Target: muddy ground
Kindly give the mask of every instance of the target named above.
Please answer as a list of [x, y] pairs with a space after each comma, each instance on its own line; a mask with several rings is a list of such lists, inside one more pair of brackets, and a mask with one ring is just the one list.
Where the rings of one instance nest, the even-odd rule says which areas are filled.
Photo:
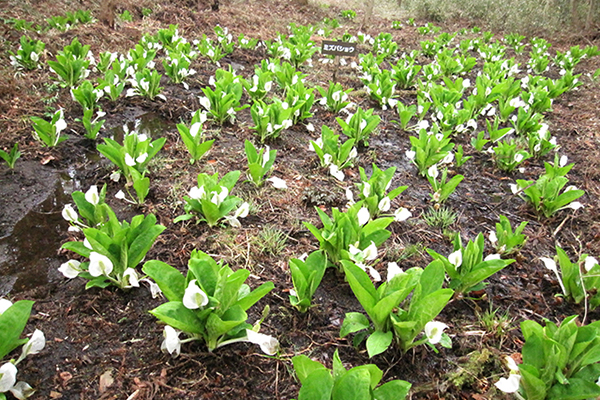
[[[543, 167], [543, 160], [528, 160], [524, 172], [510, 174], [497, 170], [488, 155], [475, 153], [467, 136], [455, 138], [473, 158], [458, 171], [466, 177], [446, 205], [458, 213], [458, 220], [445, 231], [428, 226], [421, 216], [429, 207], [429, 184], [403, 154], [410, 147], [409, 134], [393, 123], [398, 114], [381, 110], [361, 91], [362, 85], [352, 68], [342, 68], [336, 75], [345, 88], [357, 89], [351, 99], [364, 108], [375, 108], [382, 121], [368, 148], [361, 148], [357, 164], [347, 172], [346, 182], [340, 183], [323, 171], [307, 144], [318, 136], [297, 124], [269, 145], [278, 151], [273, 175], [286, 180], [289, 188], [283, 191], [267, 185], [259, 189], [240, 181], [233, 193], [253, 203], [253, 211], [239, 229], [171, 222], [184, 211], [182, 199], [201, 172], [245, 171], [244, 139], [254, 139], [249, 108], [241, 112], [235, 125], [208, 126], [208, 134], [217, 140], [208, 156], [191, 167], [175, 125], [200, 107], [197, 96], [218, 67], [201, 58], [192, 66], [200, 72], [189, 80], [190, 91], [162, 79], [167, 102], [122, 97], [117, 103], [101, 100], [107, 121], [101, 137], [117, 135], [122, 126], [142, 119], [141, 130], [155, 137], [167, 137], [167, 143], [151, 166], [151, 192], [143, 207], [130, 206], [113, 198], [123, 185], [110, 181], [111, 163], [97, 155], [94, 142], [82, 138], [83, 127], [76, 121], [82, 110], [66, 91], [52, 84], [54, 77], [48, 69], [18, 74], [9, 64], [7, 49], [15, 50], [22, 32], [3, 22], [3, 52], [0, 62], [0, 148], [7, 149], [18, 140], [23, 156], [12, 171], [0, 166], [0, 295], [16, 300], [29, 298], [36, 301], [26, 332], [41, 328], [48, 339], [45, 351], [19, 364], [19, 377], [38, 390], [32, 399], [292, 399], [299, 390], [290, 359], [295, 354], [306, 354], [329, 366], [336, 348], [349, 367], [374, 362], [384, 371], [384, 381], [403, 379], [413, 383], [413, 399], [482, 399], [503, 398], [492, 385], [503, 373], [501, 355], [518, 353], [523, 341], [517, 325], [525, 319], [561, 321], [566, 315], [583, 314], [583, 309], [554, 296], [561, 291], [555, 278], [549, 275], [537, 257], [554, 255], [554, 245], [559, 242], [574, 259], [580, 252], [600, 256], [599, 184], [600, 170], [600, 92], [598, 84], [583, 76], [584, 86], [557, 99], [546, 117], [551, 131], [574, 167], [569, 176], [571, 183], [586, 191], [581, 211], [562, 211], [549, 219], [539, 219], [521, 199], [511, 195], [509, 185], [516, 179], [536, 179]], [[508, 217], [514, 225], [526, 220], [529, 239], [513, 264], [489, 279], [489, 284], [477, 299], [454, 300], [437, 318], [447, 324], [455, 345], [436, 354], [424, 345], [404, 355], [393, 349], [370, 360], [363, 348], [355, 349], [348, 338], [339, 338], [339, 328], [346, 312], [362, 310], [341, 274], [328, 270], [307, 314], [299, 314], [287, 301], [291, 282], [287, 261], [319, 246], [302, 222], [319, 223], [314, 207], [344, 207], [344, 188], [359, 181], [358, 166], [370, 172], [373, 161], [381, 168], [398, 167], [392, 187], [405, 185], [409, 187], [392, 205], [407, 207], [414, 215], [409, 221], [391, 224], [392, 237], [380, 248], [378, 269], [383, 272], [388, 261], [398, 261], [403, 268], [426, 265], [432, 260], [423, 249], [430, 248], [444, 255], [451, 251], [450, 232], [460, 232], [464, 241], [493, 228], [500, 214]], [[276, 357], [265, 356], [254, 346], [238, 343], [209, 353], [202, 344], [187, 343], [178, 359], [161, 353], [162, 327], [147, 311], [163, 302], [152, 298], [147, 288], [125, 291], [113, 289], [86, 289], [82, 279], [66, 280], [56, 269], [71, 256], [58, 248], [71, 237], [60, 214], [72, 191], [107, 183], [110, 203], [121, 219], [152, 212], [167, 228], [147, 255], [184, 270], [191, 251], [197, 248], [224, 260], [233, 268], [249, 268], [252, 273], [249, 283], [253, 288], [266, 281], [275, 282], [275, 289], [250, 311], [250, 322], [257, 320], [264, 305], [272, 310], [262, 329], [280, 340], [282, 352]], [[183, 1], [124, 3], [116, 11], [131, 10], [133, 22], [118, 21], [114, 30], [99, 22], [78, 26], [64, 33], [50, 31], [36, 36], [47, 44], [46, 60], [77, 36], [83, 44], [90, 44], [95, 55], [104, 50], [126, 52], [145, 33], [179, 23], [181, 35], [192, 41], [219, 24], [237, 35], [268, 39], [285, 30], [288, 23], [313, 24], [339, 15], [339, 9], [316, 4], [298, 8], [286, 1], [223, 1], [218, 13]], [[42, 23], [45, 17], [80, 8], [100, 12], [98, 3], [61, 1], [10, 2], [0, 15]], [[60, 106], [65, 110], [69, 140], [50, 150], [33, 140], [28, 115], [42, 116]], [[376, 16], [368, 26], [361, 26], [360, 15], [356, 22], [346, 22], [334, 32], [391, 32], [402, 50], [417, 49], [422, 38], [413, 26], [391, 31], [390, 21]], [[264, 47], [253, 51], [237, 49], [220, 64], [235, 64], [245, 77], [252, 76], [254, 65], [266, 58]], [[286, 233], [285, 247], [274, 254], [260, 250], [260, 232], [272, 226]], [[333, 74], [333, 66], [320, 64], [316, 54], [313, 68], [305, 68], [309, 84], [325, 86]], [[553, 50], [564, 50], [573, 45], [600, 44], [598, 39], [552, 36]], [[310, 121], [319, 133], [321, 125], [336, 126], [335, 115], [316, 104]], [[497, 321], [506, 316], [501, 332], [484, 324], [481, 316], [488, 310], [496, 310]], [[575, 71], [586, 74], [600, 68], [600, 57], [582, 61]], [[415, 92], [403, 92], [399, 99], [408, 104], [417, 102]], [[450, 33], [469, 24], [442, 26]], [[152, 15], [142, 18], [143, 7], [152, 8]], [[590, 322], [600, 316], [597, 310], [587, 316]], [[101, 385], [109, 374], [113, 384]]]

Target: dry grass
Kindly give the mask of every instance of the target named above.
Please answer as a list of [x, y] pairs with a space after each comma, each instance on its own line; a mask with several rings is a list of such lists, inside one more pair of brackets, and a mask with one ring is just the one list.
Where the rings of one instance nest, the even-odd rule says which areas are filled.
[[[373, 15], [379, 18], [391, 20], [400, 20], [405, 19], [407, 15], [406, 10], [399, 8], [395, 0], [376, 0], [373, 9]], [[318, 4], [319, 3], [325, 6], [330, 6], [344, 10], [353, 9], [357, 14], [357, 20], [361, 21], [365, 14], [367, 8], [368, 0], [315, 0], [314, 2]]]

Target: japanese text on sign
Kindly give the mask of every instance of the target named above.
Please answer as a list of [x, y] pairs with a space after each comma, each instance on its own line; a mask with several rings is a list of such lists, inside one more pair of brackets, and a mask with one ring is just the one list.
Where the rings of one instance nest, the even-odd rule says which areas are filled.
[[325, 55], [351, 56], [355, 55], [356, 51], [356, 44], [352, 43], [336, 41], [322, 41], [322, 53]]

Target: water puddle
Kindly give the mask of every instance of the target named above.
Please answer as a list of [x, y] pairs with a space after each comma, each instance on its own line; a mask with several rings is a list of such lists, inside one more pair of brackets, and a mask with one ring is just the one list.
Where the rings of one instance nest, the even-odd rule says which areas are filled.
[[[136, 116], [135, 121], [129, 121], [125, 124], [130, 133], [135, 130], [140, 134], [144, 134], [154, 140], [165, 135], [162, 134], [173, 125], [167, 121], [160, 115], [150, 112], [152, 113], [147, 113]], [[125, 133], [123, 126], [118, 126], [109, 130], [112, 137], [119, 143], [123, 143], [123, 137]]]
[[[80, 179], [79, 168], [93, 168], [102, 161], [98, 151], [90, 150], [85, 153], [80, 161], [75, 163], [62, 172], [43, 167], [36, 163], [18, 165], [19, 172], [12, 175], [0, 176], [0, 207], [5, 215], [0, 215], [0, 296], [32, 289], [45, 285], [63, 277], [56, 269], [67, 259], [59, 254], [60, 247], [65, 240], [65, 233], [69, 225], [62, 217], [61, 213], [65, 204], [72, 203], [71, 193], [77, 190], [86, 190]], [[135, 109], [129, 111], [126, 124], [130, 132], [135, 130], [154, 139], [164, 136], [164, 132], [173, 125], [157, 114]], [[122, 143], [123, 137], [125, 131], [121, 125], [108, 131], [116, 141]]]
[[10, 292], [19, 292], [32, 289], [48, 283], [51, 270], [58, 268], [63, 258], [57, 254], [68, 225], [62, 217], [61, 212], [64, 205], [71, 197], [64, 191], [72, 188], [70, 180], [62, 178], [57, 181], [55, 189], [44, 201], [32, 209], [14, 226], [11, 234], [0, 240], [0, 297]]

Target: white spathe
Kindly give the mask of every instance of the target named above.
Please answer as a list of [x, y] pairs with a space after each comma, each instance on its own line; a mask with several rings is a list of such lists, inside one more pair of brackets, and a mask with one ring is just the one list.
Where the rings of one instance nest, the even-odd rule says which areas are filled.
[[259, 333], [249, 329], [246, 329], [247, 338], [249, 342], [259, 345], [262, 351], [266, 354], [271, 355], [275, 355], [279, 349], [279, 343], [277, 339], [271, 336]]
[[131, 268], [128, 268], [124, 271], [123, 276], [123, 281], [127, 284], [123, 287], [126, 288], [139, 287], [139, 277], [135, 269]]
[[460, 249], [452, 253], [448, 256], [448, 261], [456, 267], [454, 268], [459, 268], [462, 263], [462, 253]]
[[436, 344], [440, 342], [442, 338], [443, 332], [449, 326], [444, 323], [437, 321], [430, 321], [425, 325], [424, 330], [430, 344]]
[[179, 338], [180, 332], [168, 325], [165, 325], [163, 333], [164, 339], [161, 345], [161, 350], [164, 351], [166, 350], [168, 353], [174, 356], [179, 356], [181, 349], [181, 342]]
[[276, 189], [287, 189], [288, 187], [285, 180], [275, 177], [270, 177], [272, 178], [268, 178], [267, 181], [271, 182]]
[[15, 365], [10, 362], [8, 362], [0, 367], [0, 393], [4, 393], [12, 389], [16, 382], [16, 375], [18, 371]]
[[359, 227], [364, 225], [369, 221], [371, 217], [369, 211], [366, 207], [362, 207], [358, 212], [357, 215]]
[[194, 279], [189, 282], [188, 286], [185, 290], [184, 296], [182, 301], [184, 306], [189, 309], [197, 309], [206, 306], [209, 302], [208, 296], [196, 283], [196, 279]]
[[62, 273], [66, 278], [72, 279], [78, 276], [81, 271], [82, 273], [82, 269], [80, 267], [80, 262], [72, 259], [62, 264], [61, 265], [58, 269], [58, 271]]
[[588, 272], [594, 267], [594, 266], [598, 264], [598, 262], [596, 258], [589, 256], [588, 256], [585, 258], [584, 267], [587, 273]]
[[387, 212], [390, 208], [391, 206], [391, 202], [390, 198], [386, 196], [379, 202], [378, 207], [379, 211], [383, 212]]
[[505, 393], [514, 393], [518, 391], [520, 383], [521, 375], [517, 374], [510, 373], [509, 378], [500, 378], [499, 381], [494, 384], [498, 389]]
[[9, 300], [7, 299], [0, 298], [0, 315], [1, 315], [9, 308], [14, 304]]
[[387, 282], [391, 281], [394, 277], [398, 275], [405, 274], [405, 272], [400, 268], [396, 262], [389, 262], [387, 266]]
[[37, 329], [36, 329], [27, 343], [24, 344], [22, 348], [22, 354], [20, 358], [24, 358], [29, 355], [37, 354], [44, 349], [46, 342], [45, 337], [43, 332]]
[[90, 260], [88, 268], [88, 272], [94, 277], [98, 277], [102, 275], [108, 276], [112, 272], [113, 268], [113, 264], [111, 260], [107, 257], [101, 254], [92, 251], [90, 254]]
[[407, 209], [403, 207], [401, 207], [394, 212], [394, 220], [397, 222], [402, 222], [406, 220], [412, 216], [412, 213]]
[[14, 397], [20, 400], [24, 400], [31, 396], [35, 391], [28, 383], [22, 381], [18, 381], [10, 390]]
[[78, 215], [71, 204], [66, 204], [63, 209], [62, 212], [62, 216], [66, 221], [71, 222], [76, 222], [78, 219]]
[[85, 197], [86, 201], [94, 205], [97, 205], [100, 199], [97, 186], [95, 185], [91, 185], [88, 191], [86, 192]]

